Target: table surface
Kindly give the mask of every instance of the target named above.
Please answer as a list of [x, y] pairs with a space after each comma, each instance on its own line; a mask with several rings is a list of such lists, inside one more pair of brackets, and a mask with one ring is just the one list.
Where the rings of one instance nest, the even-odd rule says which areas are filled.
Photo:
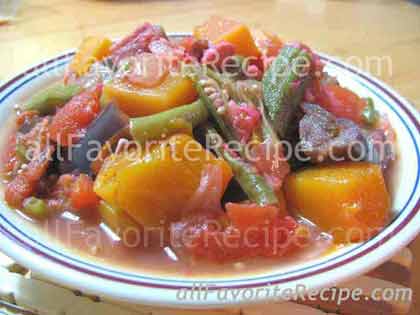
[[[33, 64], [76, 46], [86, 35], [106, 34], [110, 37], [122, 36], [144, 21], [161, 24], [169, 31], [188, 32], [193, 25], [200, 24], [207, 16], [212, 14], [227, 15], [244, 22], [255, 28], [260, 28], [280, 34], [285, 40], [300, 40], [320, 51], [336, 56], [371, 72], [393, 87], [420, 109], [420, 91], [418, 81], [420, 77], [420, 63], [416, 59], [420, 50], [420, 7], [408, 1], [388, 0], [341, 1], [337, 0], [326, 1], [320, 0], [216, 0], [212, 1], [188, 0], [117, 0], [25, 0], [14, 22], [0, 26], [0, 80], [5, 79]], [[417, 294], [417, 306], [412, 314], [417, 314], [420, 307], [420, 238], [412, 245], [416, 257], [413, 288]]]

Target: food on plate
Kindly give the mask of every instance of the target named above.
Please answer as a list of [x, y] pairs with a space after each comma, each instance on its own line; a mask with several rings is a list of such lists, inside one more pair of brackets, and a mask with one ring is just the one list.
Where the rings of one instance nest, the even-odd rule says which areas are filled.
[[114, 102], [123, 111], [128, 115], [132, 117], [139, 117], [154, 114], [182, 105], [193, 102], [197, 97], [196, 92], [190, 80], [178, 75], [168, 75], [164, 80], [154, 87], [138, 87], [134, 84], [129, 82], [124, 82], [117, 81], [105, 84], [103, 88], [103, 97], [106, 102]]
[[[207, 22], [194, 28], [193, 36], [169, 37], [161, 26], [144, 23], [128, 36], [114, 43], [104, 36], [87, 37], [78, 48], [61, 81], [37, 92], [17, 108], [16, 124], [3, 151], [2, 170], [5, 181], [4, 196], [5, 202], [35, 224], [59, 225], [51, 234], [60, 239], [67, 223], [78, 222], [81, 230], [73, 236], [78, 249], [111, 263], [123, 261], [135, 267], [139, 264], [144, 268], [169, 262], [176, 270], [190, 270], [192, 266], [225, 266], [278, 264], [318, 251], [317, 255], [330, 252], [337, 244], [347, 245], [366, 241], [381, 231], [392, 219], [392, 198], [388, 185], [388, 174], [397, 156], [395, 145], [397, 136], [386, 115], [379, 112], [372, 99], [359, 96], [329, 75], [316, 52], [304, 44], [286, 40], [268, 32], [251, 29], [243, 23], [220, 17], [211, 17]], [[105, 238], [100, 246], [80, 245], [92, 230]], [[106, 246], [115, 249], [115, 255], [110, 255]]]
[[381, 169], [379, 165], [365, 162], [344, 162], [323, 166], [318, 166], [293, 173], [287, 180], [285, 184], [286, 198], [290, 209], [310, 220], [322, 228], [331, 232], [337, 242], [356, 242], [369, 239], [385, 226], [389, 219], [390, 209], [390, 200]]
[[90, 67], [93, 63], [101, 60], [110, 53], [110, 49], [112, 45], [112, 41], [110, 39], [101, 37], [95, 37], [91, 36], [84, 39], [80, 46], [69, 67], [70, 70], [80, 76], [84, 74], [88, 71]]

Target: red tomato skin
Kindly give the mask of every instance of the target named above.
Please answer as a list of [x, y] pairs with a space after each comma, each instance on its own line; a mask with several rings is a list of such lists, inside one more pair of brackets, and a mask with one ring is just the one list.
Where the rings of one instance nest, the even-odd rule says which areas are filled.
[[87, 90], [75, 96], [55, 114], [49, 127], [50, 138], [57, 143], [63, 146], [70, 146], [75, 143], [82, 132], [96, 117], [100, 110], [99, 100], [102, 87], [98, 86], [93, 90]]

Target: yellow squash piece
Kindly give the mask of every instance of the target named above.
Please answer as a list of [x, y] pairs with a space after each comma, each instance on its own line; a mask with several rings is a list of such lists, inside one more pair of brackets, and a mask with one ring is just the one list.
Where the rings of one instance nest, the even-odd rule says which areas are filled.
[[182, 105], [190, 103], [197, 99], [197, 93], [191, 81], [178, 75], [170, 74], [160, 86], [153, 88], [139, 88], [122, 82], [106, 84], [103, 91], [103, 98], [105, 102], [114, 102], [123, 111], [132, 117], [144, 116], [154, 114]]
[[222, 189], [225, 190], [232, 176], [232, 171], [227, 163], [223, 159], [218, 159], [188, 135], [174, 135], [166, 141], [151, 147], [142, 154], [132, 156], [128, 162], [128, 155], [115, 155], [110, 157], [102, 168], [95, 182], [94, 190], [101, 198], [114, 207], [122, 209], [128, 213], [134, 220], [145, 226], [157, 226], [179, 220], [184, 210], [199, 186], [203, 172], [209, 164], [220, 167], [222, 171]]
[[387, 224], [390, 214], [390, 199], [381, 170], [379, 165], [362, 162], [345, 162], [311, 168], [291, 174], [286, 180], [285, 185], [286, 198], [290, 209], [315, 223], [325, 231], [333, 235], [336, 243], [348, 243], [362, 241], [374, 236]]
[[234, 28], [229, 32], [221, 36], [216, 42], [225, 41], [230, 43], [235, 46], [235, 53], [246, 57], [259, 56], [260, 52], [257, 47], [250, 31], [248, 27], [242, 24]]
[[91, 36], [84, 39], [72, 61], [70, 65], [70, 70], [80, 76], [86, 73], [94, 62], [99, 61], [109, 54], [112, 43], [110, 39], [102, 37], [97, 37]]
[[247, 26], [236, 21], [217, 16], [212, 16], [208, 21], [201, 25], [194, 28], [194, 36], [198, 39], [204, 39], [216, 43], [223, 41], [228, 42], [235, 46], [235, 53], [247, 57], [255, 56], [256, 57], [260, 56], [260, 52], [257, 47], [254, 39], [248, 27]]

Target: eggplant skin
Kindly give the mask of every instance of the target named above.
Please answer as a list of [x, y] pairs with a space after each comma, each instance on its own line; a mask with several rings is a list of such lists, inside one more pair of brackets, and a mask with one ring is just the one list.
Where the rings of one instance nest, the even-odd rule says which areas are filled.
[[97, 154], [101, 146], [116, 133], [128, 125], [129, 119], [127, 115], [120, 111], [118, 107], [113, 104], [108, 104], [87, 129], [85, 135], [72, 149], [72, 156], [71, 163], [74, 169], [78, 169], [80, 172], [89, 173], [91, 162], [96, 158], [95, 154]]

